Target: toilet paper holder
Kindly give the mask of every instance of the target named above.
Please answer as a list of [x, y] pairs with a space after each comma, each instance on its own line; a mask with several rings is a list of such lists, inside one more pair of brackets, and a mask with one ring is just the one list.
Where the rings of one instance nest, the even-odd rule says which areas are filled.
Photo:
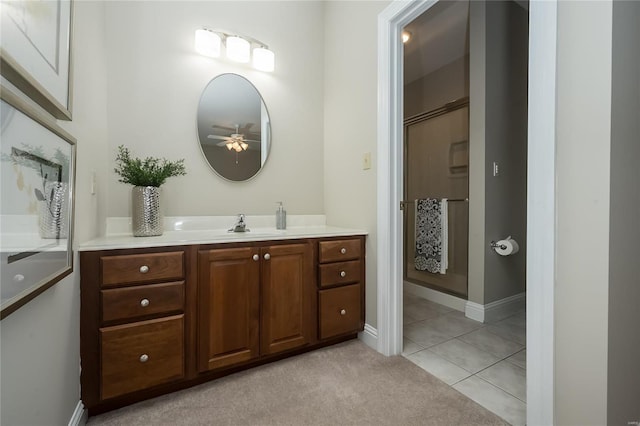
[[499, 244], [495, 241], [491, 241], [490, 246], [493, 249], [498, 248], [504, 250], [507, 248], [504, 244]]

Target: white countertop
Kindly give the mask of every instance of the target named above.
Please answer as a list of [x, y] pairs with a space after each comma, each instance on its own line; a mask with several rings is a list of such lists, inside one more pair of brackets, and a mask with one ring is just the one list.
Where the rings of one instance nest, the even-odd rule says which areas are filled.
[[[265, 226], [267, 221], [266, 217], [246, 216], [249, 232], [239, 233], [228, 232], [227, 227], [233, 225], [235, 217], [221, 217], [209, 218], [197, 217], [193, 219], [187, 217], [173, 218], [165, 218], [163, 235], [152, 237], [133, 237], [129, 223], [128, 227], [129, 231], [116, 233], [112, 231], [124, 231], [127, 227], [126, 222], [129, 218], [110, 218], [107, 222], [107, 230], [112, 232], [108, 235], [94, 239], [79, 245], [78, 250], [83, 251], [138, 248], [181, 245], [230, 243], [281, 240], [308, 238], [321, 238], [339, 236], [368, 235], [366, 230], [334, 227], [324, 225], [324, 216], [294, 216], [287, 219], [294, 226], [288, 226], [286, 230], [277, 230], [273, 227]], [[224, 228], [218, 227], [222, 223], [226, 224]], [[267, 217], [274, 221], [274, 216]], [[253, 222], [257, 227], [252, 227]]]

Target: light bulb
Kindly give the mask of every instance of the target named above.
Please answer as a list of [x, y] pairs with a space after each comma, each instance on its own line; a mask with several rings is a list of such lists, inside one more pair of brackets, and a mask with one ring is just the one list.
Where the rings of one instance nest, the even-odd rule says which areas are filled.
[[240, 62], [244, 63], [249, 62], [250, 56], [250, 43], [246, 40], [240, 37], [236, 36], [231, 36], [226, 38], [226, 54], [228, 58], [234, 61]]
[[273, 52], [268, 49], [264, 47], [260, 47], [253, 49], [253, 67], [261, 71], [270, 72], [274, 71], [275, 56]]
[[411, 38], [411, 34], [410, 32], [405, 30], [405, 31], [402, 32], [402, 41], [403, 43], [407, 43]]
[[199, 53], [205, 56], [214, 57], [220, 56], [220, 47], [221, 39], [219, 35], [211, 31], [203, 29], [200, 29], [195, 31], [195, 50]]

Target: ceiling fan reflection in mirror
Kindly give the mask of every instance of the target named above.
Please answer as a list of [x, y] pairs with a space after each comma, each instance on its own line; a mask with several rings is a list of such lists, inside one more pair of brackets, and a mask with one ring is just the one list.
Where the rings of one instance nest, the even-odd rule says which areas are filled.
[[[260, 144], [261, 140], [245, 139], [245, 133], [254, 137], [259, 137], [258, 133], [251, 132], [250, 129], [254, 123], [247, 123], [241, 130], [239, 124], [235, 124], [235, 131], [228, 136], [215, 135], [211, 134], [207, 136], [210, 139], [217, 139], [222, 141], [217, 144], [217, 146], [226, 146], [229, 151], [234, 150], [238, 153], [246, 150], [250, 147], [249, 143], [256, 143]], [[211, 127], [232, 131], [234, 130], [227, 127], [216, 125]]]

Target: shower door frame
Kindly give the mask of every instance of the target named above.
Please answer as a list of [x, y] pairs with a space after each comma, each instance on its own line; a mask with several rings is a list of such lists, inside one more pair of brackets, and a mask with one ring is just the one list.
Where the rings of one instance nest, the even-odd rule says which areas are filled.
[[[465, 96], [447, 103], [440, 107], [414, 115], [403, 120], [403, 165], [409, 164], [408, 163], [408, 132], [409, 126], [421, 123], [428, 120], [445, 115], [463, 108], [469, 108], [469, 96]], [[407, 196], [407, 190], [409, 182], [408, 177], [408, 170], [404, 170], [403, 166], [403, 200], [400, 207], [403, 212], [403, 248], [407, 247], [407, 239], [409, 236], [407, 231], [406, 220], [408, 213], [406, 205], [410, 201]], [[466, 294], [463, 295], [429, 283], [427, 287], [436, 291], [467, 300], [468, 298], [468, 252], [467, 254], [467, 266], [466, 289]], [[408, 267], [407, 256], [403, 256], [403, 281], [407, 281], [419, 285], [415, 279], [409, 279], [407, 272]], [[468, 250], [469, 226], [469, 216], [467, 213], [467, 252]], [[468, 175], [467, 176], [467, 197], [466, 195], [467, 209], [469, 200]], [[469, 141], [469, 123], [467, 118], [467, 141]]]
[[[527, 204], [527, 280], [528, 284], [527, 305], [527, 424], [554, 424], [554, 307], [556, 211], [555, 190], [556, 164], [556, 118], [557, 32], [558, 0], [529, 2], [529, 68]], [[402, 189], [403, 56], [400, 35], [404, 27], [435, 4], [437, 0], [404, 2], [394, 1], [378, 15], [378, 43], [377, 230], [377, 330], [370, 335], [375, 339], [378, 351], [386, 355], [399, 354], [402, 350], [402, 219], [399, 208]]]

